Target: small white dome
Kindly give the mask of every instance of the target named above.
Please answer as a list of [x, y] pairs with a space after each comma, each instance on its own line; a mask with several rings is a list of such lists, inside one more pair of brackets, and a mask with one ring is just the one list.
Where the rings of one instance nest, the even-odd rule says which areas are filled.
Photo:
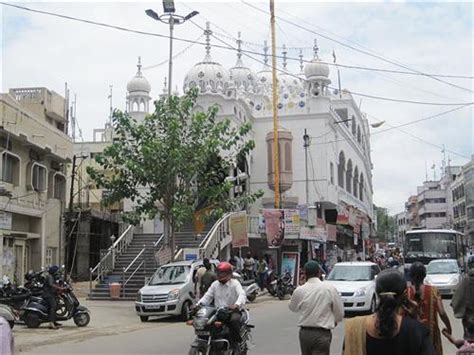
[[202, 93], [207, 91], [214, 92], [221, 92], [228, 88], [230, 79], [227, 69], [220, 64], [212, 61], [210, 56], [206, 56], [203, 62], [198, 63], [191, 68], [184, 80], [184, 92], [192, 88], [198, 87]]
[[326, 78], [326, 80], [329, 76], [330, 71], [328, 65], [322, 62], [319, 58], [315, 58], [304, 67], [304, 73], [307, 80]]
[[256, 76], [250, 68], [244, 67], [241, 61], [238, 61], [235, 67], [230, 69], [230, 78], [233, 82], [236, 88], [243, 87], [245, 91], [251, 91], [249, 90], [255, 91], [256, 87], [256, 80], [257, 82]]
[[288, 73], [283, 73], [279, 78], [279, 82], [281, 90], [289, 93], [292, 95], [298, 95], [302, 92], [304, 91], [304, 87], [303, 83], [301, 79], [299, 79], [297, 75], [292, 75]]
[[138, 69], [136, 74], [127, 84], [127, 90], [129, 93], [136, 92], [144, 92], [149, 93], [151, 90], [151, 86], [148, 81], [143, 75], [141, 71], [141, 60], [139, 56], [137, 68], [138, 66]]

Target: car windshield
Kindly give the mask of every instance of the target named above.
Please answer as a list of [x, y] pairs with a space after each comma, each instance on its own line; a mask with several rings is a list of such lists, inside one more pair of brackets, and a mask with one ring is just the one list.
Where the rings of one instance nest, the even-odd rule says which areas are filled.
[[458, 273], [458, 269], [457, 264], [456, 262], [432, 262], [428, 264], [427, 269], [427, 274], [445, 274]]
[[371, 266], [342, 265], [335, 265], [335, 266], [327, 278], [327, 280], [340, 281], [368, 281], [372, 279]]
[[190, 266], [184, 266], [168, 266], [160, 267], [153, 276], [149, 284], [151, 286], [160, 285], [179, 284], [185, 282], [190, 271]]

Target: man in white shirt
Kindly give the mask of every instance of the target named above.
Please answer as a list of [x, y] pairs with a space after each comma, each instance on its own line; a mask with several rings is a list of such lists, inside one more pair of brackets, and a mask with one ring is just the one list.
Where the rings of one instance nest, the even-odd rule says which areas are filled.
[[227, 307], [234, 311], [227, 323], [229, 327], [231, 344], [232, 342], [234, 346], [242, 341], [240, 334], [240, 325], [241, 315], [240, 310], [246, 301], [246, 295], [239, 281], [232, 279], [232, 265], [227, 262], [220, 262], [216, 269], [217, 277], [217, 281], [214, 281], [203, 297], [198, 301], [197, 306], [202, 305], [210, 305], [214, 302], [215, 307]]
[[321, 282], [319, 278], [321, 273], [320, 265], [314, 261], [308, 261], [304, 267], [307, 280], [305, 284], [299, 287], [294, 291], [289, 305], [289, 309], [294, 312], [300, 314], [298, 325], [300, 328], [299, 338], [301, 351], [301, 355], [330, 355], [330, 345], [332, 337], [331, 330], [335, 328], [337, 324], [342, 321], [344, 314], [343, 302], [337, 290], [331, 285]]
[[0, 354], [3, 355], [12, 355], [14, 352], [14, 342], [13, 337], [9, 323], [2, 317], [0, 315]]

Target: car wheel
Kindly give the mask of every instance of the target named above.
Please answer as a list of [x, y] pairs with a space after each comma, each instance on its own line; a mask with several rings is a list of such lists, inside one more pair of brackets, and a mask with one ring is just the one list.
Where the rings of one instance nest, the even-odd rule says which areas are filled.
[[147, 322], [149, 318], [148, 316], [140, 316], [141, 323], [142, 322]]
[[376, 309], [376, 301], [375, 296], [373, 296], [371, 302], [369, 312], [371, 314], [375, 313]]
[[181, 319], [182, 321], [186, 321], [190, 319], [191, 315], [191, 311], [190, 310], [191, 302], [188, 300], [183, 303], [181, 311]]

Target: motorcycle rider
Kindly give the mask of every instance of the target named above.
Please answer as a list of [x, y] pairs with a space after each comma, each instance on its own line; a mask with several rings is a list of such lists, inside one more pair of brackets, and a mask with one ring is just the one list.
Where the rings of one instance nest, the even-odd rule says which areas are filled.
[[240, 334], [241, 322], [241, 315], [240, 311], [246, 300], [246, 295], [239, 281], [232, 278], [233, 272], [232, 265], [227, 262], [220, 262], [216, 268], [217, 276], [217, 281], [214, 281], [203, 297], [197, 302], [196, 306], [203, 305], [210, 305], [214, 302], [215, 307], [227, 307], [233, 311], [230, 318], [227, 323], [230, 331], [229, 337], [232, 345], [236, 348], [238, 348], [238, 344], [242, 341]]
[[62, 324], [55, 322], [56, 318], [57, 304], [56, 295], [60, 292], [64, 291], [66, 289], [59, 286], [55, 284], [55, 276], [59, 270], [59, 266], [53, 265], [48, 269], [48, 273], [46, 274], [43, 288], [42, 297], [49, 305], [49, 315], [50, 329], [58, 329], [56, 328]]

